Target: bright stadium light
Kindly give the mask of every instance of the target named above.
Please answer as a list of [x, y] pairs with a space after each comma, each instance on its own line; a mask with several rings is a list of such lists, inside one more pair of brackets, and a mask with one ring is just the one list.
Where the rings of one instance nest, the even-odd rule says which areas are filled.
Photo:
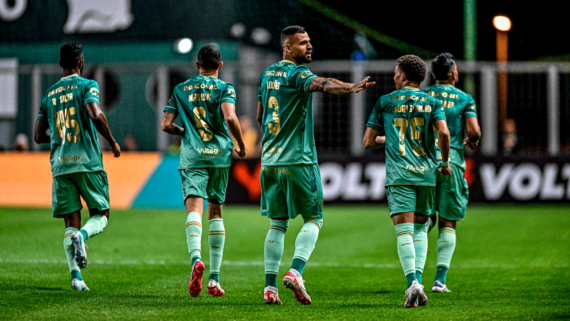
[[511, 21], [507, 16], [502, 15], [498, 15], [493, 18], [493, 24], [495, 28], [499, 31], [507, 32], [510, 31], [511, 27], [512, 26]]
[[187, 54], [191, 51], [193, 47], [193, 43], [191, 39], [189, 38], [182, 38], [176, 40], [173, 47], [175, 52], [176, 52], [180, 54]]
[[251, 35], [253, 42], [259, 45], [264, 45], [268, 44], [271, 40], [271, 35], [267, 29], [263, 28], [254, 28]]

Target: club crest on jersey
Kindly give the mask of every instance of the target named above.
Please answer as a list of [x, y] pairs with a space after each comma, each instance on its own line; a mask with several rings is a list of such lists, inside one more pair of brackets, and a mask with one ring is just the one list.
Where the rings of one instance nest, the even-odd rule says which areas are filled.
[[63, 30], [65, 34], [82, 33], [109, 33], [129, 28], [134, 20], [131, 10], [131, 0], [100, 0], [96, 1], [88, 0], [66, 0], [68, 5], [69, 13], [65, 24]]

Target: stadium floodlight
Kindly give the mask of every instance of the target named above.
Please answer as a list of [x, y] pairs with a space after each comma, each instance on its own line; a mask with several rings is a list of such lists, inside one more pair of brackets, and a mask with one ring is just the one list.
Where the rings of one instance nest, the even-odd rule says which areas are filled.
[[511, 22], [510, 18], [504, 15], [498, 15], [493, 18], [493, 24], [495, 28], [499, 31], [507, 32], [510, 31], [512, 25]]
[[236, 38], [242, 38], [245, 36], [246, 32], [246, 28], [244, 24], [242, 23], [235, 23], [231, 28], [231, 35]]
[[189, 38], [180, 38], [175, 41], [173, 47], [175, 52], [179, 54], [187, 54], [192, 50], [193, 46], [193, 41]]
[[253, 42], [259, 45], [264, 45], [268, 44], [271, 40], [271, 35], [267, 29], [263, 28], [254, 28], [251, 35]]

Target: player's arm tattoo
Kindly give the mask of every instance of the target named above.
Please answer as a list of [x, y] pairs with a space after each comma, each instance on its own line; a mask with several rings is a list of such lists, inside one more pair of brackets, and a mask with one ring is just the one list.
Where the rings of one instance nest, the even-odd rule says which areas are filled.
[[319, 78], [312, 79], [309, 88], [309, 92], [326, 92], [334, 94], [345, 94], [353, 92], [353, 88], [356, 84], [346, 83], [333, 78], [323, 78], [319, 77]]

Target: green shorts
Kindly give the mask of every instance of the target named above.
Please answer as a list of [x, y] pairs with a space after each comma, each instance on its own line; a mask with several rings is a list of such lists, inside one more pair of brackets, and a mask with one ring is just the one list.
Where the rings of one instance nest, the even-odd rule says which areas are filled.
[[432, 213], [436, 214], [436, 210], [440, 216], [447, 220], [454, 221], [462, 220], [465, 216], [466, 207], [468, 202], [469, 192], [467, 181], [464, 177], [464, 171], [461, 167], [454, 164], [450, 164], [452, 171], [452, 176], [445, 176], [438, 173], [437, 176], [437, 185], [436, 190], [435, 205]]
[[52, 191], [52, 217], [58, 217], [81, 210], [82, 206], [80, 197], [82, 197], [89, 209], [96, 209], [102, 211], [110, 209], [109, 198], [109, 193], [107, 175], [105, 171], [99, 171], [97, 172], [82, 172], [60, 175], [53, 178]]
[[416, 212], [424, 215], [428, 215], [432, 213], [435, 200], [435, 186], [407, 185], [391, 185], [386, 187], [388, 204], [390, 212], [390, 215], [394, 215], [407, 212]]
[[279, 218], [288, 217], [293, 219], [299, 215], [306, 219], [323, 217], [323, 195], [320, 171], [318, 165], [312, 165], [276, 166], [263, 166], [261, 170], [260, 178], [262, 194], [261, 199], [261, 207], [262, 215], [272, 218]]
[[197, 196], [205, 199], [214, 204], [221, 204], [225, 201], [225, 197], [227, 188], [229, 172], [229, 168], [218, 168], [211, 167], [207, 168], [197, 168], [179, 169], [181, 177], [181, 181], [183, 197], [184, 202], [188, 196]]

